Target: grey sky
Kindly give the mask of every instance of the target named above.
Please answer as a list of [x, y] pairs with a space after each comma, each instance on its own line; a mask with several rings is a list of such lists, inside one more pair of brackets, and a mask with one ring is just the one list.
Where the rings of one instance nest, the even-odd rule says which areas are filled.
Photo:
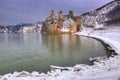
[[92, 11], [90, 10], [95, 10], [95, 9], [100, 7], [105, 4], [113, 0], [0, 0], [0, 24], [11, 24], [24, 23], [33, 22], [33, 23], [38, 21], [42, 21], [45, 20], [46, 17], [50, 15], [51, 10], [55, 10], [56, 14], [61, 10], [65, 15], [69, 10], [73, 10], [76, 14], [77, 15], [79, 15], [85, 12]]

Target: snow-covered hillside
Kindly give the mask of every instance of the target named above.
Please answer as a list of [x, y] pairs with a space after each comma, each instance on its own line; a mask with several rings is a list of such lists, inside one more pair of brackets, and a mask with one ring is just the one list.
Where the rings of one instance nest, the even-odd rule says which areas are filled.
[[[82, 15], [81, 14], [82, 18], [84, 27], [85, 26], [92, 27], [96, 26], [96, 21], [98, 24], [102, 24], [106, 25], [107, 22], [112, 20], [112, 18], [116, 17], [114, 16], [116, 15], [112, 14], [113, 9], [115, 11], [117, 8], [117, 11], [113, 13], [120, 13], [120, 0], [115, 0], [99, 8], [94, 11], [89, 12]], [[117, 18], [120, 19], [120, 15], [118, 15]], [[113, 16], [108, 16], [111, 15]], [[120, 20], [119, 23], [120, 25]]]
[[11, 25], [6, 25], [8, 26], [4, 25], [0, 25], [0, 33], [9, 32], [24, 32], [22, 33], [31, 32], [40, 32], [41, 31], [42, 23], [19, 23], [21, 24]]

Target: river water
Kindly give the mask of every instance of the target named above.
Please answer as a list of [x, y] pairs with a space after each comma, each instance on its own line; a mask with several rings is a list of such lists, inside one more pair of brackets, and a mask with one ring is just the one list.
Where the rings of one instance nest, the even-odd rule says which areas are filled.
[[0, 33], [0, 74], [12, 73], [15, 71], [26, 71], [33, 72], [31, 71], [45, 72], [49, 70], [50, 70], [50, 65], [63, 66], [73, 66], [76, 64], [87, 64], [90, 57], [106, 56], [106, 51], [102, 43], [101, 42], [91, 38], [75, 35], [63, 34], [65, 35], [43, 35], [39, 33], [24, 33], [26, 34], [20, 33]]

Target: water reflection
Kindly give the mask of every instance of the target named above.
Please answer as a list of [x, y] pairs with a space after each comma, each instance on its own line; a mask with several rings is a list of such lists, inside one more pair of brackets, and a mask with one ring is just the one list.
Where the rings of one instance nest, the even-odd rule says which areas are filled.
[[9, 33], [7, 37], [8, 37], [8, 44], [9, 42], [12, 46], [12, 44], [18, 46], [18, 47], [24, 45], [24, 38], [22, 33]]
[[1, 48], [5, 49], [4, 48], [6, 49], [7, 48], [18, 47], [22, 47], [20, 46], [24, 45], [24, 41], [23, 34], [19, 33], [13, 34], [15, 33], [0, 33], [0, 46], [1, 44], [0, 48], [3, 49]]
[[48, 48], [48, 50], [49, 48], [51, 52], [54, 53], [56, 53], [59, 49], [60, 53], [65, 53], [65, 52], [67, 49], [70, 50], [75, 47], [77, 47], [77, 45], [80, 45], [80, 39], [78, 35], [71, 35], [67, 34], [59, 35], [61, 34], [57, 35], [53, 34], [55, 35], [49, 35], [45, 34], [47, 35], [41, 35], [42, 37], [42, 44]]
[[6, 33], [4, 34], [0, 34], [0, 74], [3, 74], [16, 71], [21, 71], [23, 70], [28, 71], [30, 72], [34, 70], [38, 71], [42, 71], [47, 72], [45, 71], [50, 70], [50, 65], [63, 66], [74, 66], [75, 64], [86, 63], [88, 62], [88, 58], [91, 57], [104, 56], [106, 52], [104, 46], [98, 41], [94, 39], [86, 37], [84, 37], [72, 34], [71, 35], [67, 34], [59, 35], [50, 35], [46, 34], [44, 35], [37, 33], [25, 33], [27, 34], [19, 33], [14, 34], [12, 33]]

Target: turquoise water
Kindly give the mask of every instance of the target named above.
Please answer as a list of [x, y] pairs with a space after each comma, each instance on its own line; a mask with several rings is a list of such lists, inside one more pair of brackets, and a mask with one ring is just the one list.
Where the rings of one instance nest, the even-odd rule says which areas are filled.
[[89, 57], [106, 56], [106, 51], [103, 45], [98, 41], [94, 39], [86, 37], [75, 35], [67, 35], [69, 34], [61, 35], [42, 35], [39, 33], [24, 33], [26, 34], [20, 33], [0, 33], [0, 74], [12, 73], [15, 71], [23, 71], [23, 70], [31, 72], [34, 71], [45, 72], [49, 70], [50, 70], [50, 65], [63, 66], [73, 66], [76, 64], [84, 63], [87, 64], [88, 62]]

